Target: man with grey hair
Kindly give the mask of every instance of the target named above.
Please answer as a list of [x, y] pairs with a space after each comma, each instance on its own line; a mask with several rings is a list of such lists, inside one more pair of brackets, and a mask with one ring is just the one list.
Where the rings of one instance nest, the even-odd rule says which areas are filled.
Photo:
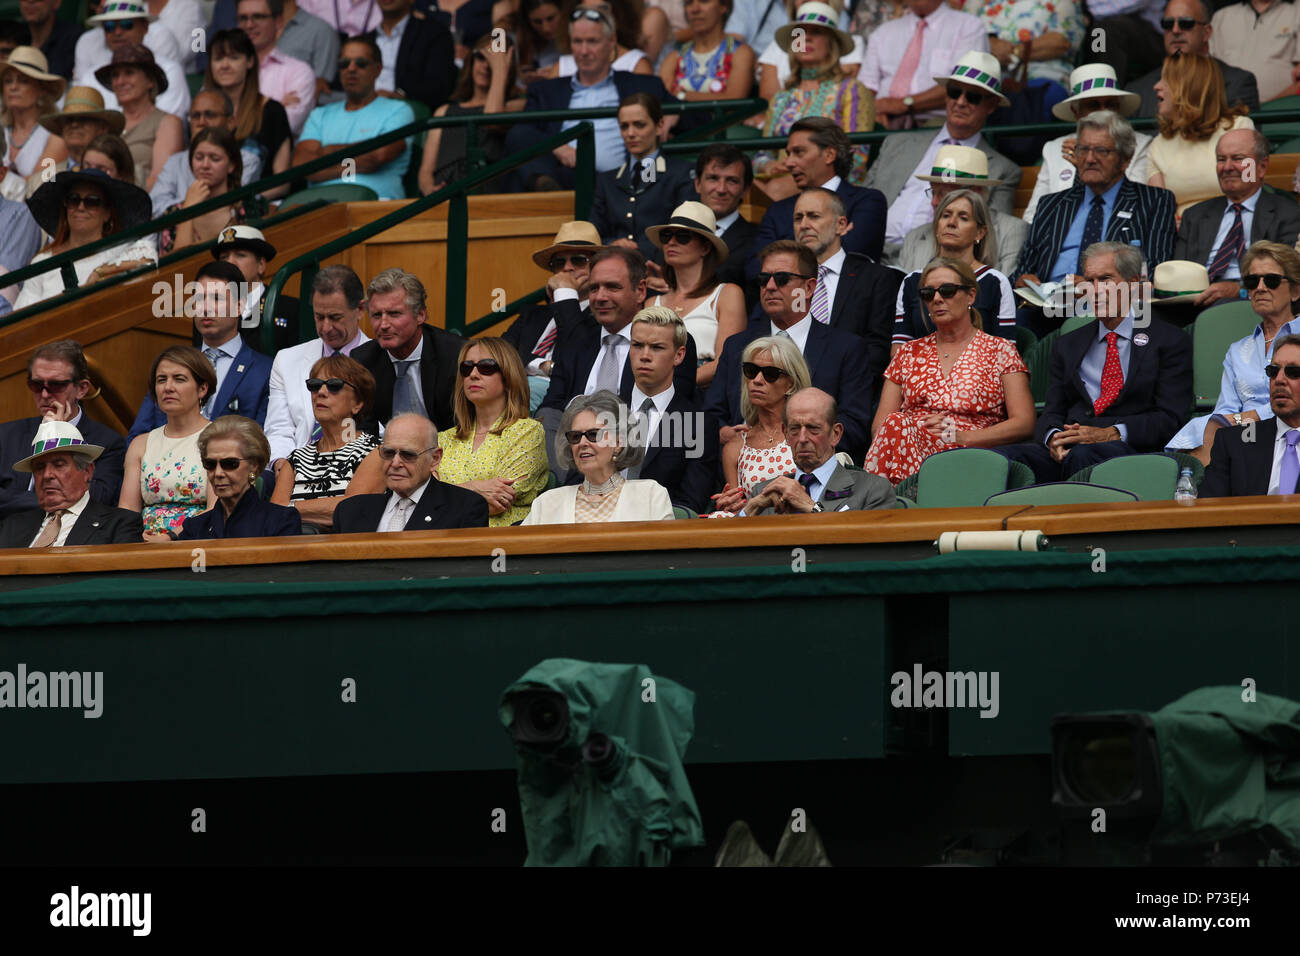
[[137, 543], [143, 540], [140, 514], [92, 500], [90, 488], [95, 469], [95, 461], [104, 451], [103, 447], [85, 441], [77, 429], [65, 421], [52, 418], [41, 424], [30, 446], [31, 454], [13, 465], [15, 472], [32, 475], [38, 504], [37, 508], [21, 511], [8, 518], [0, 529], [0, 548], [44, 548], [92, 544]]
[[1300, 233], [1300, 207], [1292, 198], [1283, 198], [1262, 189], [1269, 164], [1269, 142], [1263, 134], [1253, 128], [1225, 132], [1215, 147], [1217, 177], [1224, 195], [1192, 205], [1183, 213], [1172, 258], [1197, 262], [1206, 266], [1211, 284], [1192, 304], [1203, 307], [1221, 301], [1238, 299], [1241, 293], [1239, 261], [1246, 248], [1257, 241], [1266, 240], [1294, 246]]
[[333, 529], [337, 533], [391, 532], [487, 526], [489, 514], [486, 500], [479, 494], [438, 480], [435, 473], [443, 453], [438, 443], [438, 430], [432, 422], [420, 415], [402, 413], [390, 421], [379, 451], [385, 470], [386, 494], [354, 495], [341, 501], [334, 512]]
[[[1218, 25], [1212, 25], [1210, 5], [1204, 0], [1169, 0], [1164, 7], [1160, 25], [1163, 30], [1163, 51], [1166, 58], [1187, 54], [1211, 56], [1219, 66], [1223, 76], [1226, 97], [1230, 106], [1244, 105], [1253, 114], [1259, 110], [1261, 101], [1275, 97], [1277, 92], [1264, 97], [1253, 73], [1224, 61], [1223, 45], [1213, 37]], [[1137, 115], [1152, 118], [1157, 117], [1158, 103], [1155, 86], [1161, 78], [1163, 63], [1152, 63], [1145, 74], [1127, 85], [1128, 89], [1140, 95], [1141, 100]], [[1285, 40], [1284, 35], [1274, 38], [1265, 24], [1252, 24], [1251, 31], [1256, 35], [1252, 42], [1251, 55], [1255, 55], [1253, 43]], [[1248, 4], [1241, 4], [1248, 9], [1252, 22], [1258, 18]], [[1130, 70], [1129, 78], [1136, 74]]]
[[1034, 441], [994, 449], [1010, 459], [1029, 465], [1038, 482], [1060, 481], [1086, 467], [1117, 456], [1161, 452], [1186, 418], [1193, 399], [1191, 338], [1184, 331], [1159, 320], [1145, 318], [1146, 308], [1136, 291], [1144, 266], [1138, 249], [1123, 242], [1103, 242], [1090, 245], [1083, 254], [1084, 287], [1097, 320], [1056, 339], [1049, 360], [1049, 383], [1045, 405], [1037, 420]]
[[440, 429], [455, 425], [452, 401], [459, 352], [464, 339], [427, 323], [426, 294], [420, 279], [398, 268], [390, 268], [378, 274], [370, 283], [366, 291], [367, 305], [375, 340], [357, 346], [351, 356], [371, 372], [376, 382], [375, 416], [381, 424], [400, 414], [413, 413], [431, 418]]
[[[1134, 246], [1142, 253], [1150, 269], [1173, 256], [1175, 200], [1172, 191], [1132, 182], [1123, 175], [1137, 147], [1132, 127], [1114, 111], [1097, 111], [1078, 120], [1075, 154], [1078, 173], [1070, 189], [1043, 196], [1018, 261], [1016, 274], [1011, 277], [1014, 286], [1040, 285], [1045, 282], [1065, 283], [1081, 275], [1083, 251], [1103, 240]], [[1016, 320], [1041, 335], [1059, 326], [1064, 316], [1045, 317], [1041, 309], [1021, 308]]]

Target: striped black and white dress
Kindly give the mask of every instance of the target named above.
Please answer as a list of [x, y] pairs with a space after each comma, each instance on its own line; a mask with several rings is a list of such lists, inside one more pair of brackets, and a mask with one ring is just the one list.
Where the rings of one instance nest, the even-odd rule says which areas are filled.
[[359, 466], [372, 451], [380, 445], [380, 439], [372, 434], [364, 432], [334, 452], [320, 453], [315, 443], [300, 447], [290, 453], [288, 460], [295, 473], [295, 483], [289, 500], [304, 500], [342, 496]]

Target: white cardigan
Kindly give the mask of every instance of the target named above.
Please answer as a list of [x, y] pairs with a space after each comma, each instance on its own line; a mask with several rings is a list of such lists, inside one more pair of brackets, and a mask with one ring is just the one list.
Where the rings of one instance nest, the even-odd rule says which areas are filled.
[[[649, 479], [632, 479], [627, 481], [620, 494], [611, 521], [642, 521], [674, 519], [673, 507], [667, 491], [657, 482]], [[554, 488], [537, 497], [522, 525], [560, 524], [576, 524], [576, 497], [579, 485]]]

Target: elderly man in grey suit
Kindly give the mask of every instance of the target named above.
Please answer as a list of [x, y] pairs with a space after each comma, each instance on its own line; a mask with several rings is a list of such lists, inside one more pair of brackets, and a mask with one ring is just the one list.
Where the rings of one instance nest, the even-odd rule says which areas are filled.
[[1268, 240], [1294, 247], [1300, 234], [1300, 207], [1293, 199], [1280, 197], [1262, 189], [1269, 162], [1269, 142], [1263, 134], [1252, 128], [1225, 132], [1216, 146], [1216, 169], [1219, 183], [1224, 195], [1195, 204], [1184, 212], [1176, 240], [1173, 258], [1197, 262], [1206, 266], [1212, 284], [1194, 300], [1193, 305], [1202, 307], [1240, 298], [1240, 259], [1246, 248], [1257, 241]]
[[[989, 202], [991, 189], [1001, 184], [989, 177], [987, 157], [981, 151], [969, 147], [951, 145], [941, 147], [936, 156], [936, 164], [943, 172], [915, 177], [929, 182], [931, 215], [929, 220], [911, 230], [905, 238], [898, 264], [907, 273], [922, 270], [936, 254], [933, 217], [943, 199], [950, 193], [960, 189], [971, 189]], [[1014, 272], [1020, 251], [1028, 234], [1030, 224], [1017, 217], [990, 207], [992, 231], [996, 239], [997, 261], [989, 264], [1009, 277]]]
[[781, 475], [758, 485], [745, 508], [745, 515], [813, 513], [858, 510], [889, 509], [895, 507], [895, 494], [892, 486], [885, 478], [864, 472], [846, 470], [833, 455], [843, 429], [837, 418], [837, 407], [833, 397], [820, 389], [809, 387], [798, 391], [787, 400], [784, 412], [785, 433], [796, 466], [793, 476]]
[[997, 60], [987, 53], [971, 52], [961, 58], [948, 77], [934, 77], [946, 90], [946, 123], [937, 133], [927, 130], [893, 134], [885, 140], [868, 168], [865, 186], [881, 191], [890, 205], [886, 224], [883, 262], [896, 265], [905, 238], [915, 228], [928, 222], [932, 215], [926, 183], [915, 177], [934, 172], [939, 148], [944, 145], [961, 145], [978, 149], [988, 157], [989, 177], [1001, 181], [991, 192], [991, 207], [1011, 214], [1021, 174], [1020, 167], [991, 147], [981, 135], [990, 114], [999, 106], [1008, 102], [1000, 91], [1000, 68]]

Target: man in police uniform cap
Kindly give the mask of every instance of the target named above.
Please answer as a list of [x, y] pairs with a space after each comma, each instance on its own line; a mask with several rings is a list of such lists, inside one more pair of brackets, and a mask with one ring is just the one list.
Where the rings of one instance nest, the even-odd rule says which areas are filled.
[[[265, 277], [268, 264], [276, 255], [276, 250], [266, 239], [259, 229], [245, 225], [232, 225], [222, 230], [212, 250], [214, 259], [229, 262], [239, 268], [249, 286], [241, 325], [241, 336], [255, 349], [262, 350], [261, 333], [260, 329], [266, 288]], [[280, 295], [274, 308], [277, 348], [297, 344], [291, 334], [298, 315], [298, 298]]]

